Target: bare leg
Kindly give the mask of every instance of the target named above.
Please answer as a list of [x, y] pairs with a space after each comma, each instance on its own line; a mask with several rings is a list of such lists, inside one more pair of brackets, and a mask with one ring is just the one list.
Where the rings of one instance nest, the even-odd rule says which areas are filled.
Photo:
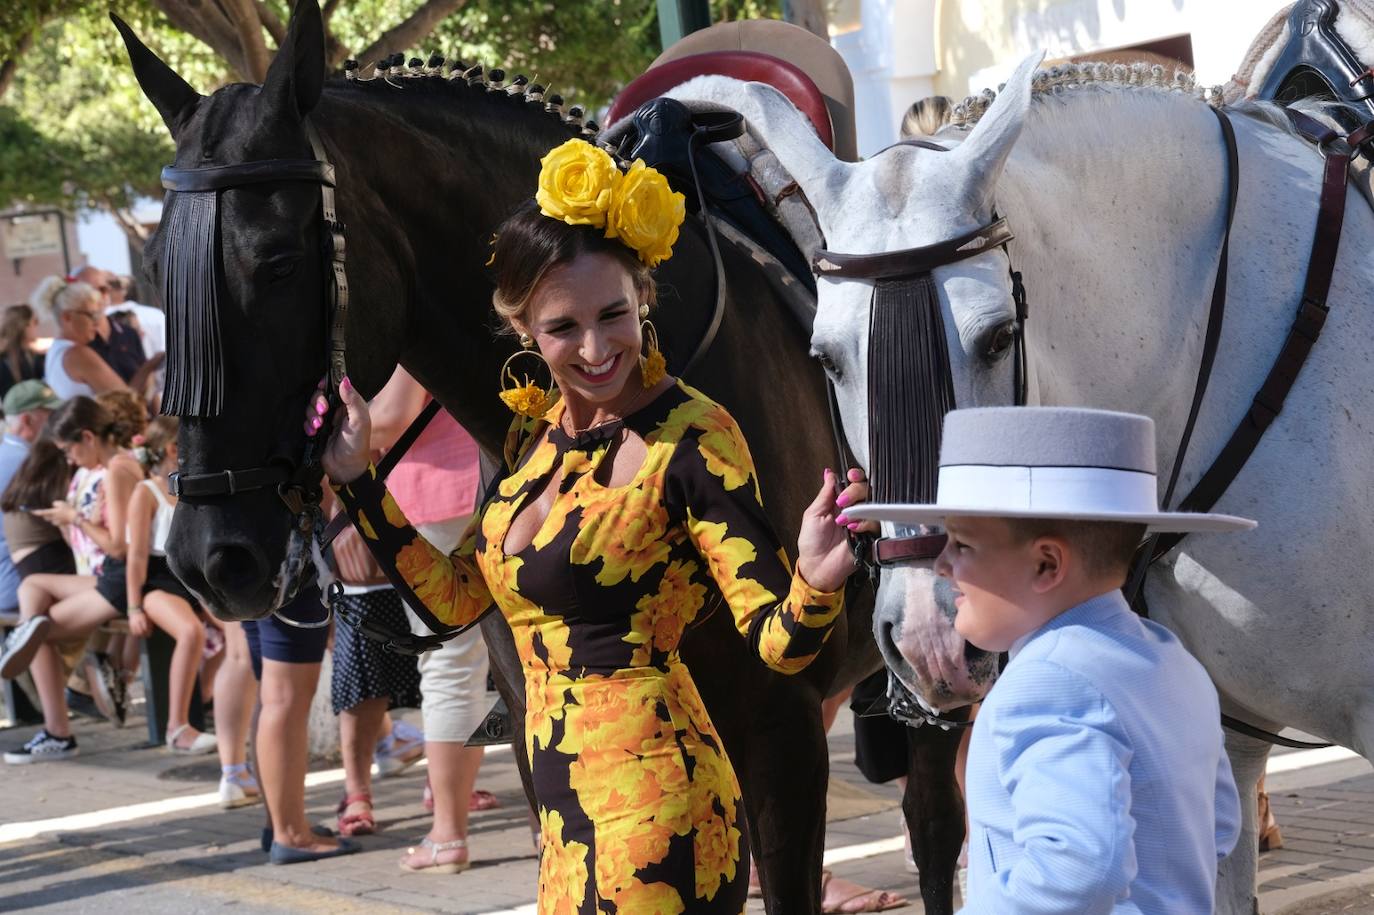
[[[381, 736], [384, 721], [387, 717], [388, 697], [374, 697], [341, 712], [339, 718], [341, 748], [345, 773], [345, 796], [370, 795], [372, 779], [371, 775], [372, 759], [377, 742]], [[344, 808], [340, 816], [370, 813], [370, 803], [357, 801]]]
[[[441, 741], [426, 741], [426, 748], [435, 807], [433, 824], [427, 838], [433, 843], [437, 844], [466, 838], [468, 833], [469, 804], [483, 756], [482, 747], [469, 747], [462, 743]], [[435, 861], [440, 864], [463, 862], [470, 858], [466, 847], [438, 851]], [[426, 866], [430, 861], [430, 850], [417, 848], [416, 853], [405, 858], [405, 862], [414, 867]]]
[[41, 645], [34, 657], [30, 670], [41, 701], [45, 727], [49, 734], [59, 737], [70, 737], [70, 724], [64, 689], [66, 674], [61, 658], [53, 643], [57, 641], [85, 635], [116, 615], [114, 608], [92, 588], [52, 605], [49, 610], [54, 624], [45, 644]]
[[[189, 604], [182, 598], [164, 591], [152, 591], [145, 596], [144, 609], [152, 622], [171, 636], [176, 641], [169, 672], [169, 695], [167, 729], [170, 733], [187, 724], [195, 680], [203, 654], [205, 636], [203, 627]], [[188, 726], [177, 738], [178, 745], [190, 747], [200, 732]]]
[[289, 847], [314, 851], [328, 851], [338, 846], [337, 839], [313, 835], [305, 813], [304, 782], [308, 766], [308, 740], [306, 724], [321, 665], [288, 663], [264, 659], [261, 689], [261, 704], [255, 748], [259, 766], [259, 777], [270, 812], [276, 842]]
[[224, 652], [225, 660], [216, 675], [215, 694], [218, 698], [215, 711], [216, 730], [221, 767], [233, 767], [245, 762], [249, 723], [257, 694], [257, 683], [253, 677], [247, 642], [240, 623], [229, 622], [224, 624], [226, 643]]
[[94, 589], [97, 580], [92, 576], [47, 574], [36, 574], [23, 579], [19, 587], [18, 596], [21, 617], [26, 619], [35, 616], [49, 614], [51, 607], [56, 603], [66, 598]]

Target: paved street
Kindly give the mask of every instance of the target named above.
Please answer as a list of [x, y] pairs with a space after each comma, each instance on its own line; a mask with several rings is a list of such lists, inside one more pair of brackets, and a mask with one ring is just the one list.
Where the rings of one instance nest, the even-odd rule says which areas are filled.
[[[268, 866], [257, 846], [262, 813], [259, 806], [222, 813], [215, 792], [218, 767], [213, 757], [191, 762], [145, 746], [141, 718], [123, 729], [79, 719], [82, 754], [77, 760], [30, 767], [0, 767], [0, 911], [176, 913], [210, 911], [367, 913], [413, 911], [468, 913], [533, 913], [536, 862], [513, 759], [506, 747], [488, 753], [479, 783], [502, 799], [503, 808], [473, 815], [474, 868], [458, 877], [402, 874], [395, 863], [402, 849], [423, 835], [428, 821], [420, 801], [424, 768], [377, 783], [375, 795], [382, 832], [362, 839], [366, 851], [348, 858], [292, 867]], [[1261, 909], [1264, 913], [1374, 913], [1374, 773], [1363, 760], [1339, 759], [1341, 752], [1287, 753], [1274, 755], [1268, 784], [1288, 846], [1263, 856]], [[867, 785], [852, 767], [852, 733], [844, 714], [831, 739], [833, 772], [827, 860], [838, 876], [918, 897], [916, 878], [903, 869], [895, 787]], [[311, 775], [310, 814], [329, 824], [342, 787], [340, 771], [323, 767]], [[20, 742], [31, 729], [0, 731], [0, 743]], [[900, 912], [921, 912], [919, 902]]]

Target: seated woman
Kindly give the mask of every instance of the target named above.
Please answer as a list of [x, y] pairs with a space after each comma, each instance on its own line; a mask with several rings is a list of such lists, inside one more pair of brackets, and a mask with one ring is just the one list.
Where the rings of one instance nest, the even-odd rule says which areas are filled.
[[126, 384], [120, 377], [90, 345], [98, 337], [97, 326], [107, 320], [103, 312], [101, 292], [86, 283], [68, 281], [62, 276], [50, 276], [41, 282], [31, 297], [31, 303], [38, 312], [50, 314], [57, 325], [58, 333], [46, 355], [43, 379], [58, 396], [65, 399], [81, 396], [92, 397], [104, 391], [126, 388]]
[[0, 497], [6, 543], [21, 581], [35, 574], [76, 574], [76, 564], [70, 547], [58, 527], [34, 513], [36, 507], [49, 506], [66, 494], [72, 478], [72, 470], [58, 446], [50, 438], [41, 437], [34, 442], [20, 467]]
[[[77, 505], [61, 501], [35, 513], [67, 529], [77, 558], [92, 574], [30, 576], [20, 587], [20, 611], [25, 620], [16, 627], [0, 659], [0, 676], [13, 677], [30, 667], [43, 706], [44, 728], [22, 747], [5, 754], [5, 762], [16, 764], [67, 758], [77, 754], [63, 688], [65, 673], [53, 641], [83, 636], [107, 621], [127, 611], [127, 585], [124, 572], [127, 543], [126, 518], [131, 496], [144, 475], [143, 467], [116, 445], [117, 424], [109, 412], [90, 398], [76, 397], [55, 411], [50, 421], [51, 434], [70, 461], [97, 483], [77, 490]], [[183, 730], [168, 746], [174, 750], [213, 751], [213, 739]], [[168, 614], [168, 627], [177, 622]], [[74, 480], [74, 487], [87, 482]]]
[[[642, 325], [656, 296], [651, 268], [670, 255], [683, 215], [683, 198], [640, 162], [623, 174], [605, 151], [574, 139], [544, 157], [536, 207], [522, 208], [498, 228], [493, 261], [496, 311], [530, 356], [542, 357], [562, 396], [520, 382], [502, 398], [519, 413], [515, 433], [527, 430], [503, 479], [481, 508], [468, 535], [453, 553], [440, 552], [416, 532], [368, 465], [368, 405], [345, 378], [340, 393], [347, 414], [335, 428], [322, 460], [342, 502], [406, 600], [437, 631], [471, 624], [494, 602], [510, 623], [526, 676], [526, 740], [542, 833], [538, 907], [543, 912], [613, 907], [619, 912], [741, 913], [746, 897], [745, 825], [739, 782], [678, 648], [685, 629], [717, 594], [761, 661], [784, 674], [802, 670], [818, 655], [842, 610], [842, 589], [855, 564], [841, 507], [866, 497], [867, 485], [857, 480], [841, 492], [835, 473], [828, 470], [802, 521], [794, 570], [763, 510], [749, 448], [727, 409], [665, 373], [654, 338]], [[310, 431], [322, 430], [322, 397], [311, 410]]]
[[[169, 672], [166, 745], [173, 753], [204, 754], [217, 750], [215, 736], [199, 732], [188, 723], [189, 710], [206, 640], [206, 632], [197, 611], [196, 600], [171, 571], [166, 558], [166, 545], [178, 497], [168, 494], [168, 476], [177, 469], [177, 419], [160, 415], [150, 424], [133, 453], [151, 476], [136, 485], [127, 510], [127, 556], [124, 573], [130, 634], [147, 639], [154, 625], [171, 635], [175, 644]], [[107, 565], [118, 561], [107, 559]]]

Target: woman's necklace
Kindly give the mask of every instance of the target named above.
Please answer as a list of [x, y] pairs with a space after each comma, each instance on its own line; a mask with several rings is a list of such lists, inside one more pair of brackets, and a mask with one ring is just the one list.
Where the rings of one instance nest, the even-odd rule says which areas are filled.
[[629, 415], [648, 390], [642, 387], [623, 409], [620, 416], [609, 418], [592, 424], [582, 429], [568, 428], [564, 421], [568, 414], [566, 408], [560, 419], [560, 429], [571, 438], [575, 439], [598, 428], [614, 423], [623, 421], [624, 417]]

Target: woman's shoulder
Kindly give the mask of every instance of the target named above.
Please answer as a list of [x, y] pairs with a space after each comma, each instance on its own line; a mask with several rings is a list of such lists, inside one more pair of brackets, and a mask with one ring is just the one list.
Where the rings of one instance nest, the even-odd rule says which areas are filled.
[[664, 404], [663, 417], [658, 423], [660, 439], [677, 441], [724, 435], [733, 438], [740, 435], [738, 425], [726, 407], [695, 388], [679, 380], [674, 391], [667, 392], [663, 397]]
[[146, 476], [140, 463], [131, 455], [125, 452], [119, 452], [108, 461], [108, 473], [115, 474], [131, 479], [136, 482], [144, 480]]

